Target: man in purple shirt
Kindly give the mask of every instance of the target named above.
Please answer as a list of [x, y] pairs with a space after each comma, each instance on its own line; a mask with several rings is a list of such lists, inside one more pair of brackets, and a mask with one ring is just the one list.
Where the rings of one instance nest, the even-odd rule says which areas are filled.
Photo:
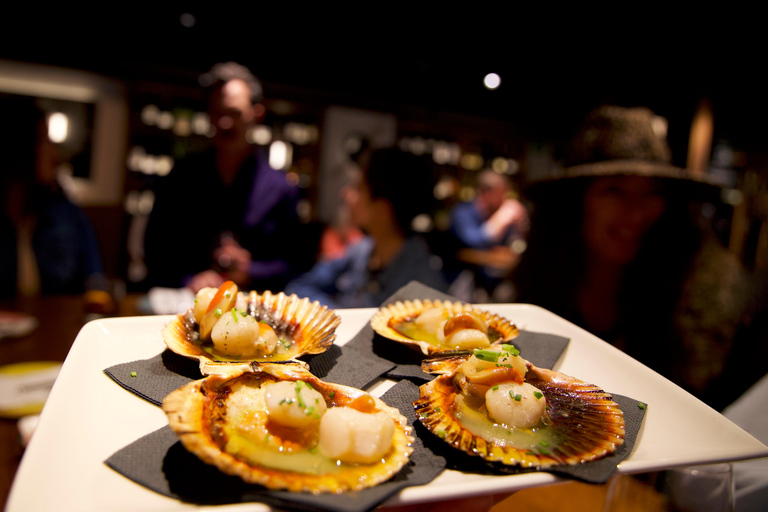
[[301, 255], [307, 252], [298, 233], [300, 225], [296, 211], [299, 190], [286, 182], [284, 174], [269, 167], [266, 152], [255, 148], [246, 138], [249, 129], [259, 122], [265, 111], [261, 102], [261, 85], [247, 69], [234, 63], [218, 64], [206, 76], [211, 77], [210, 119], [216, 130], [212, 150], [180, 160], [169, 175], [156, 187], [156, 199], [145, 236], [145, 255], [148, 271], [148, 284], [152, 286], [186, 286], [195, 291], [207, 286], [217, 287], [227, 278], [246, 289], [279, 291], [296, 271], [295, 266]]

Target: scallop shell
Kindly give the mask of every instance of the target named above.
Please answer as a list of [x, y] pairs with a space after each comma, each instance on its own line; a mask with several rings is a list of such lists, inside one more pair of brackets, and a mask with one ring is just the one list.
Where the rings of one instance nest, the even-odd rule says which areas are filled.
[[234, 359], [215, 353], [211, 345], [201, 343], [198, 331], [191, 309], [173, 319], [162, 331], [163, 339], [170, 350], [185, 357], [199, 360], [202, 374], [229, 373], [229, 366], [253, 362], [272, 362], [290, 360], [303, 355], [322, 353], [330, 347], [336, 338], [335, 332], [340, 322], [340, 318], [334, 311], [316, 301], [311, 302], [306, 298], [300, 298], [294, 294], [288, 296], [282, 292], [275, 294], [269, 291], [259, 294], [253, 291], [247, 297], [241, 296], [238, 302], [245, 301], [245, 310], [258, 321], [266, 322], [274, 328], [279, 338], [291, 341], [291, 348], [285, 353], [258, 358]]
[[459, 302], [435, 300], [409, 300], [396, 302], [381, 308], [372, 318], [370, 323], [375, 332], [384, 337], [419, 350], [426, 355], [435, 355], [439, 353], [453, 351], [448, 347], [442, 346], [422, 340], [412, 339], [399, 332], [392, 327], [395, 323], [413, 319], [427, 309], [434, 307], [442, 307], [448, 309], [454, 314], [465, 312], [473, 312], [480, 315], [489, 327], [497, 332], [500, 337], [493, 343], [502, 343], [507, 342], [517, 336], [519, 332], [514, 323], [494, 313], [478, 309], [471, 305]]
[[[238, 476], [248, 483], [263, 485], [268, 488], [319, 493], [339, 493], [374, 486], [389, 479], [407, 463], [413, 450], [412, 428], [405, 417], [396, 409], [388, 406], [381, 400], [357, 389], [322, 381], [298, 365], [291, 363], [266, 363], [227, 376], [213, 375], [190, 383], [169, 394], [165, 399], [162, 406], [168, 417], [170, 425], [188, 451], [227, 474]], [[290, 441], [283, 441], [278, 430], [268, 426], [263, 385], [284, 380], [306, 382], [322, 394], [328, 407], [343, 406], [362, 396], [370, 396], [375, 404], [375, 412], [382, 411], [395, 421], [395, 429], [392, 447], [382, 459], [372, 464], [349, 464], [328, 459], [315, 450], [299, 447], [288, 448]], [[278, 460], [278, 465], [302, 467], [304, 472], [288, 469], [275, 469], [275, 464], [265, 465], [264, 460]], [[327, 473], [320, 470], [313, 474], [306, 470], [312, 463], [330, 469]], [[238, 454], [230, 446], [247, 447]], [[278, 458], [283, 457], [302, 457], [297, 463], [295, 459]], [[253, 453], [249, 462], [249, 450]], [[260, 462], [253, 462], [253, 456]]]
[[[600, 458], [614, 452], [623, 443], [625, 428], [623, 412], [610, 395], [598, 387], [560, 373], [535, 367], [529, 363], [525, 381], [537, 387], [545, 396], [547, 403], [543, 424], [532, 429], [519, 429], [519, 445], [504, 444], [475, 435], [455, 417], [454, 399], [460, 392], [454, 381], [455, 370], [468, 356], [456, 357], [443, 361], [430, 361], [422, 366], [424, 370], [444, 374], [420, 387], [420, 398], [414, 402], [416, 414], [428, 430], [442, 438], [446, 443], [471, 455], [476, 455], [488, 461], [530, 468], [546, 468], [557, 465], [575, 465]], [[493, 428], [504, 428], [494, 424]]]

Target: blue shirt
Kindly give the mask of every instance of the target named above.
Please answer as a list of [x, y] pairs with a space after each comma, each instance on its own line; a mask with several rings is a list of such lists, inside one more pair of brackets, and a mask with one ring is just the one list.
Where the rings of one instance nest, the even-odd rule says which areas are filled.
[[[93, 228], [86, 214], [77, 206], [72, 203], [61, 193], [55, 193], [37, 186], [34, 191], [34, 213], [36, 221], [32, 239], [32, 245], [40, 279], [41, 293], [49, 295], [62, 294], [78, 294], [84, 292], [90, 279], [103, 276], [104, 271], [100, 247]], [[8, 219], [0, 219], [0, 297], [14, 297], [16, 293], [17, 265], [17, 251], [16, 228]]]
[[489, 249], [494, 246], [499, 245], [503, 245], [511, 241], [515, 233], [515, 228], [510, 226], [499, 241], [492, 240], [488, 235], [483, 226], [487, 219], [484, 219], [474, 202], [466, 202], [456, 205], [451, 211], [451, 231], [456, 238], [460, 241], [463, 246], [475, 249]]
[[407, 240], [402, 250], [390, 264], [380, 272], [372, 273], [367, 266], [374, 247], [374, 240], [370, 237], [365, 237], [349, 248], [346, 255], [336, 259], [318, 262], [310, 271], [298, 277], [286, 286], [285, 292], [318, 301], [331, 308], [349, 308], [378, 307], [399, 289], [414, 280], [441, 291], [447, 291], [447, 286], [440, 271], [433, 267], [433, 257], [425, 242], [417, 237], [412, 237]]

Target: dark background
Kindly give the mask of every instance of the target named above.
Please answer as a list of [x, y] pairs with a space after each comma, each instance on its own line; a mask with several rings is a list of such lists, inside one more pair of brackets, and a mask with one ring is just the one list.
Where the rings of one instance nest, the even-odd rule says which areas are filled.
[[[168, 2], [134, 3], [86, 7], [71, 5], [52, 8], [35, 5], [6, 8], [0, 17], [0, 59], [50, 65], [87, 71], [117, 80], [125, 87], [131, 115], [127, 147], [144, 146], [149, 153], [179, 156], [196, 148], [194, 138], [170, 140], [167, 132], [148, 129], [139, 122], [139, 110], [151, 102], [167, 109], [205, 110], [197, 77], [215, 63], [234, 59], [252, 69], [263, 82], [269, 115], [280, 117], [276, 125], [291, 120], [321, 127], [326, 106], [338, 105], [395, 114], [398, 124], [398, 137], [414, 136], [456, 142], [467, 152], [481, 153], [487, 161], [496, 156], [517, 159], [523, 169], [514, 177], [518, 184], [526, 179], [527, 157], [538, 148], [558, 159], [568, 138], [588, 112], [601, 104], [647, 107], [668, 120], [668, 136], [675, 165], [686, 167], [692, 121], [702, 102], [710, 104], [713, 114], [712, 148], [723, 142], [738, 157], [729, 164], [734, 187], [748, 171], [768, 179], [765, 120], [768, 112], [764, 89], [765, 42], [759, 14], [722, 5], [685, 10], [646, 5], [602, 8], [507, 5], [503, 6], [430, 4], [356, 4], [339, 6], [252, 2], [244, 5], [216, 2], [200, 6]], [[119, 205], [89, 213], [103, 242], [108, 268], [122, 275], [128, 220]], [[724, 244], [728, 244], [734, 215], [730, 204], [718, 209], [712, 223]], [[751, 255], [762, 216], [750, 211], [740, 227]], [[320, 144], [315, 144], [294, 157], [311, 163], [310, 175], [319, 176]], [[502, 78], [501, 88], [489, 92], [481, 84], [487, 72], [497, 72]], [[136, 173], [126, 172], [126, 191], [152, 186]], [[318, 204], [316, 185], [305, 192], [313, 207]], [[180, 23], [184, 12], [195, 18], [190, 27]], [[439, 169], [463, 180], [461, 169]]]
[[[197, 76], [216, 61], [235, 60], [249, 66], [263, 80], [267, 96], [290, 97], [428, 117], [436, 112], [451, 112], [514, 123], [536, 139], [557, 140], [567, 137], [584, 114], [601, 103], [644, 104], [670, 120], [670, 138], [676, 160], [685, 157], [689, 122], [702, 97], [713, 102], [716, 135], [748, 149], [763, 142], [762, 119], [767, 112], [761, 81], [765, 47], [754, 12], [734, 12], [720, 5], [717, 11], [686, 12], [658, 9], [587, 12], [583, 9], [566, 11], [545, 5], [537, 8], [430, 5], [352, 5], [345, 8], [256, 3], [236, 7], [214, 2], [201, 7], [160, 4], [112, 4], [96, 8], [46, 9], [15, 8], [1, 21], [5, 27], [0, 57], [88, 70], [126, 81], [150, 80], [195, 88]], [[491, 70], [502, 76], [502, 87], [492, 92], [481, 87], [482, 77]], [[179, 21], [182, 13], [194, 15], [195, 25], [186, 28]]]

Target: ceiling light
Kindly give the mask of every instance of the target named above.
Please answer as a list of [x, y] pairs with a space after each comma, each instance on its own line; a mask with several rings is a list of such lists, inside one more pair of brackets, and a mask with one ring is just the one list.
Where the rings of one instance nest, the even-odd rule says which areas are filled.
[[494, 90], [500, 86], [501, 80], [499, 75], [495, 73], [488, 73], [485, 77], [483, 82], [486, 88], [490, 90]]

